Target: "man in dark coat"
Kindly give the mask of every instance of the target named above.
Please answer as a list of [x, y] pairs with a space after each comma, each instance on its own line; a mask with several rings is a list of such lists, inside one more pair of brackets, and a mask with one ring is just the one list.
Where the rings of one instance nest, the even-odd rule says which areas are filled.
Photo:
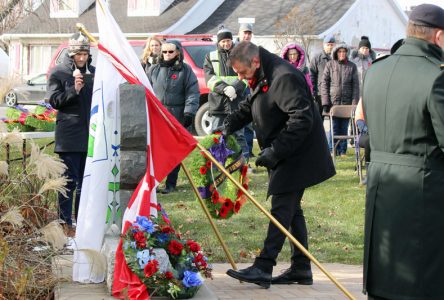
[[370, 299], [444, 299], [444, 241], [443, 237], [444, 227], [444, 84], [443, 62], [444, 58], [444, 10], [437, 6], [429, 4], [418, 5], [412, 12], [407, 27], [407, 37], [402, 45], [393, 55], [375, 64], [367, 71], [363, 86], [363, 106], [370, 136], [371, 160], [368, 172], [365, 223], [364, 265], [364, 292], [368, 293]]
[[90, 44], [88, 38], [80, 33], [76, 33], [70, 37], [68, 51], [62, 63], [53, 68], [49, 75], [47, 87], [47, 97], [52, 107], [58, 110], [55, 132], [55, 151], [67, 166], [65, 175], [68, 179], [67, 187], [67, 198], [61, 194], [58, 195], [59, 209], [59, 218], [64, 221], [69, 235], [73, 235], [72, 220], [72, 204], [74, 191], [76, 191], [75, 204], [75, 217], [77, 218], [81, 190], [87, 152], [90, 114], [93, 86], [93, 76], [96, 69], [91, 65]]
[[[300, 203], [305, 189], [326, 180], [336, 173], [328, 149], [325, 134], [320, 116], [311, 98], [310, 90], [302, 73], [284, 60], [262, 48], [248, 42], [241, 42], [230, 53], [230, 63], [240, 79], [248, 79], [251, 90], [251, 96], [240, 104], [240, 109], [227, 117], [225, 124], [224, 134], [230, 134], [252, 121], [261, 151], [260, 155], [256, 161], [256, 165], [266, 167], [269, 173], [269, 182], [268, 195], [272, 195], [272, 204], [271, 213], [304, 247], [308, 248], [306, 223]], [[291, 283], [308, 284], [313, 283], [310, 261], [292, 244], [291, 267], [279, 277], [271, 278], [272, 270], [286, 237], [274, 224], [270, 222], [263, 249], [251, 267], [240, 271], [228, 270], [227, 275], [240, 280], [258, 284], [266, 288], [272, 284], [287, 284]]]

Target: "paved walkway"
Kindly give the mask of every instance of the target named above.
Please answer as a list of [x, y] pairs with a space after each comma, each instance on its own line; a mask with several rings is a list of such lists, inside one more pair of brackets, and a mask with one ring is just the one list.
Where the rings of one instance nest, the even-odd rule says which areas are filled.
[[[269, 300], [292, 299], [307, 300], [348, 299], [317, 267], [313, 266], [314, 280], [313, 286], [293, 285], [273, 285], [268, 289], [264, 289], [254, 284], [242, 283], [225, 275], [227, 269], [232, 267], [228, 264], [213, 264], [214, 269], [213, 272], [214, 280], [206, 280], [205, 284], [216, 299], [245, 300]], [[56, 293], [55, 300], [100, 300], [104, 299], [108, 300], [115, 299], [107, 294], [106, 284], [83, 284], [75, 283], [70, 280], [72, 272], [70, 257], [65, 257], [60, 263], [64, 265], [61, 276], [67, 279], [60, 286]], [[362, 293], [362, 267], [339, 264], [322, 264], [356, 299], [367, 299]], [[280, 264], [275, 270], [274, 275], [280, 274], [281, 270], [288, 268], [290, 264]], [[198, 298], [204, 300], [212, 299], [207, 293]], [[249, 266], [251, 264], [239, 264], [237, 268], [241, 269]]]

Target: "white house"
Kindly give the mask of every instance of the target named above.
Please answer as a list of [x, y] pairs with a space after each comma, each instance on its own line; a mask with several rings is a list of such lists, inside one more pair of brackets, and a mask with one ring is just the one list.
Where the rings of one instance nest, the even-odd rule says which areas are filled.
[[[388, 49], [394, 42], [403, 37], [407, 21], [407, 17], [395, 0], [187, 0], [108, 0], [111, 12], [128, 39], [144, 39], [149, 35], [158, 33], [179, 34], [216, 34], [219, 23], [223, 24], [236, 34], [239, 26], [239, 18], [254, 18], [254, 42], [274, 52], [280, 52], [275, 42], [279, 28], [278, 21], [282, 23], [292, 10], [297, 9], [302, 14], [311, 13], [313, 24], [303, 35], [313, 40], [308, 52], [314, 52], [321, 48], [322, 38], [327, 34], [334, 34], [338, 39], [356, 47], [362, 35], [369, 36], [373, 49]], [[95, 33], [97, 29], [94, 0], [44, 0], [41, 5], [15, 28], [0, 37], [9, 47], [10, 71], [25, 76], [46, 72], [51, 59], [60, 43], [66, 40], [75, 30], [75, 23], [82, 23], [90, 32]]]

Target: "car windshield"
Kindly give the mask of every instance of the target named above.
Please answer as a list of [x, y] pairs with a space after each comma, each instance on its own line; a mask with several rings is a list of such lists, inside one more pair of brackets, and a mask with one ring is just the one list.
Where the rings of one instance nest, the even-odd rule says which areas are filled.
[[41, 74], [29, 80], [29, 83], [32, 84], [45, 84], [47, 83], [46, 74]]
[[[92, 65], [94, 66], [96, 65], [97, 57], [97, 53], [98, 49], [95, 47], [91, 47], [90, 52], [92, 56]], [[67, 48], [63, 48], [56, 60], [56, 65], [62, 63], [63, 59], [65, 56], [67, 52]], [[143, 45], [135, 45], [137, 46], [132, 46], [138, 57], [140, 57], [143, 51]]]
[[194, 62], [196, 66], [202, 69], [203, 67], [204, 62], [206, 54], [216, 49], [216, 46], [212, 44], [213, 45], [204, 45], [184, 46], [184, 47]]

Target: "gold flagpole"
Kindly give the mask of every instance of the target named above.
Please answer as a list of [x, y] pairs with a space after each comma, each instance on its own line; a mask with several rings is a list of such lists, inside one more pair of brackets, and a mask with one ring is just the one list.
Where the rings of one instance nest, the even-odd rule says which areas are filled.
[[276, 227], [278, 227], [281, 232], [285, 234], [290, 241], [306, 256], [337, 286], [350, 300], [355, 300], [352, 294], [334, 278], [332, 274], [327, 271], [311, 253], [292, 236], [290, 232], [281, 225], [266, 209], [261, 206], [238, 181], [234, 179], [231, 175], [211, 154], [207, 149], [198, 143], [197, 146], [218, 168], [221, 172], [225, 174], [249, 199], [260, 211], [265, 214]]
[[223, 239], [212, 218], [208, 209], [204, 203], [204, 202], [196, 186], [193, 181], [190, 173], [188, 169], [182, 161], [181, 165], [194, 191], [202, 208], [204, 212], [220, 243], [230, 263], [234, 270], [238, 270], [235, 262], [230, 252]]

